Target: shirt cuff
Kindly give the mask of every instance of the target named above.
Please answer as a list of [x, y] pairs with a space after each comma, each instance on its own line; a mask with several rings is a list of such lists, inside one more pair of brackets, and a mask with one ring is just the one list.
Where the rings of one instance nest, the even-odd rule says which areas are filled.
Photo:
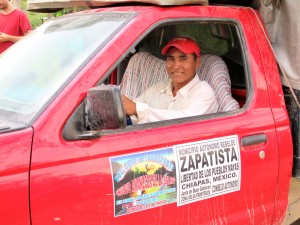
[[138, 123], [147, 123], [148, 121], [148, 109], [149, 107], [146, 103], [136, 102], [136, 108], [138, 120]]

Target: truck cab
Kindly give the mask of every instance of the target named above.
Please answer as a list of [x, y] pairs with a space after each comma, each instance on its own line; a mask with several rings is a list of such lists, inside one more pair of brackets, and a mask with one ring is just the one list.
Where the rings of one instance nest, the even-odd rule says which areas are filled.
[[[257, 12], [250, 8], [240, 7], [190, 5], [184, 6], [116, 5], [76, 13], [48, 21], [27, 37], [13, 46], [0, 56], [0, 141], [1, 145], [0, 192], [1, 203], [0, 218], [1, 224], [74, 224], [211, 224], [278, 224], [283, 221], [288, 201], [289, 182], [292, 169], [292, 141], [288, 117], [276, 62]], [[197, 41], [201, 49], [202, 64], [207, 56], [219, 59], [216, 69], [228, 75], [227, 90], [236, 106], [216, 113], [141, 124], [127, 125], [121, 98], [122, 93], [136, 97], [134, 92], [145, 84], [139, 80], [152, 67], [150, 82], [159, 82], [166, 59], [160, 51], [170, 39], [177, 36], [189, 36]], [[211, 85], [222, 81], [214, 80]]]

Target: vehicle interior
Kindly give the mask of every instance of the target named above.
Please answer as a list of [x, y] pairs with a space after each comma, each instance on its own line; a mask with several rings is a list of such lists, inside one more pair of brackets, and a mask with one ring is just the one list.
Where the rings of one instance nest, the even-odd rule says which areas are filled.
[[[222, 61], [226, 64], [230, 78], [229, 83], [231, 90], [231, 94], [238, 103], [241, 109], [246, 103], [247, 88], [245, 76], [243, 54], [242, 55], [241, 41], [238, 34], [237, 24], [217, 21], [193, 22], [181, 22], [162, 25], [152, 31], [141, 40], [135, 47], [135, 51], [127, 55], [107, 81], [107, 83], [121, 85], [121, 92], [122, 90], [122, 80], [124, 80], [124, 73], [126, 76], [126, 69], [132, 56], [144, 52], [152, 55], [161, 60], [165, 60], [165, 56], [161, 55], [161, 50], [167, 43], [172, 38], [180, 36], [186, 36], [191, 37], [197, 41], [201, 49], [201, 56], [210, 55], [219, 56]], [[155, 79], [165, 79], [165, 77], [155, 77]], [[157, 63], [161, 63], [165, 61], [160, 62], [153, 60]], [[157, 68], [153, 70], [157, 71], [159, 69]], [[134, 98], [139, 96], [130, 96]], [[143, 68], [142, 69], [147, 70], [147, 68]], [[204, 63], [203, 58], [202, 61]]]

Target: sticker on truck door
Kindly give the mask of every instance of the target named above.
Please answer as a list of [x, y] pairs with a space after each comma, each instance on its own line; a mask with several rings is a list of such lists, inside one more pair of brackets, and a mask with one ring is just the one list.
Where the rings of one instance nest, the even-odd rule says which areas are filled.
[[110, 158], [113, 182], [114, 194], [114, 206], [115, 216], [123, 215], [149, 209], [171, 203], [176, 202], [178, 206], [229, 193], [240, 190], [241, 174], [241, 167], [240, 152], [237, 135], [230, 136], [176, 145], [170, 148], [150, 151]]
[[240, 190], [241, 163], [240, 160], [240, 152], [237, 135], [219, 138], [206, 140], [174, 146], [174, 153], [176, 156], [177, 192], [177, 205], [182, 205], [220, 195]]
[[113, 178], [115, 211], [115, 216], [118, 216], [130, 213], [136, 212], [171, 203], [176, 202], [176, 186], [175, 163], [173, 148], [168, 148], [159, 150], [139, 153], [139, 154], [128, 155], [114, 158], [111, 158], [111, 165]]

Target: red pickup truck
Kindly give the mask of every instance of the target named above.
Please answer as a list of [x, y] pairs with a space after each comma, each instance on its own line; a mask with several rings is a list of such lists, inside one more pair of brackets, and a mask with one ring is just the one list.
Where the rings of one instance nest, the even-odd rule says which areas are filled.
[[[66, 225], [133, 224], [182, 224], [281, 224], [286, 214], [293, 160], [293, 147], [289, 119], [287, 112], [277, 64], [257, 12], [250, 8], [221, 6], [199, 6], [194, 5], [166, 7], [146, 5], [118, 5], [80, 12], [48, 21], [21, 41], [17, 43], [0, 56], [0, 150], [0, 224], [11, 225], [62, 224]], [[200, 44], [203, 63], [206, 56], [218, 60], [223, 72], [229, 76], [230, 94], [237, 105], [236, 109], [224, 109], [212, 114], [134, 125], [127, 125], [119, 93], [130, 93], [144, 85], [136, 79], [152, 66], [165, 63], [160, 50], [173, 36], [191, 35]], [[154, 75], [162, 71], [154, 68], [150, 72]]]

